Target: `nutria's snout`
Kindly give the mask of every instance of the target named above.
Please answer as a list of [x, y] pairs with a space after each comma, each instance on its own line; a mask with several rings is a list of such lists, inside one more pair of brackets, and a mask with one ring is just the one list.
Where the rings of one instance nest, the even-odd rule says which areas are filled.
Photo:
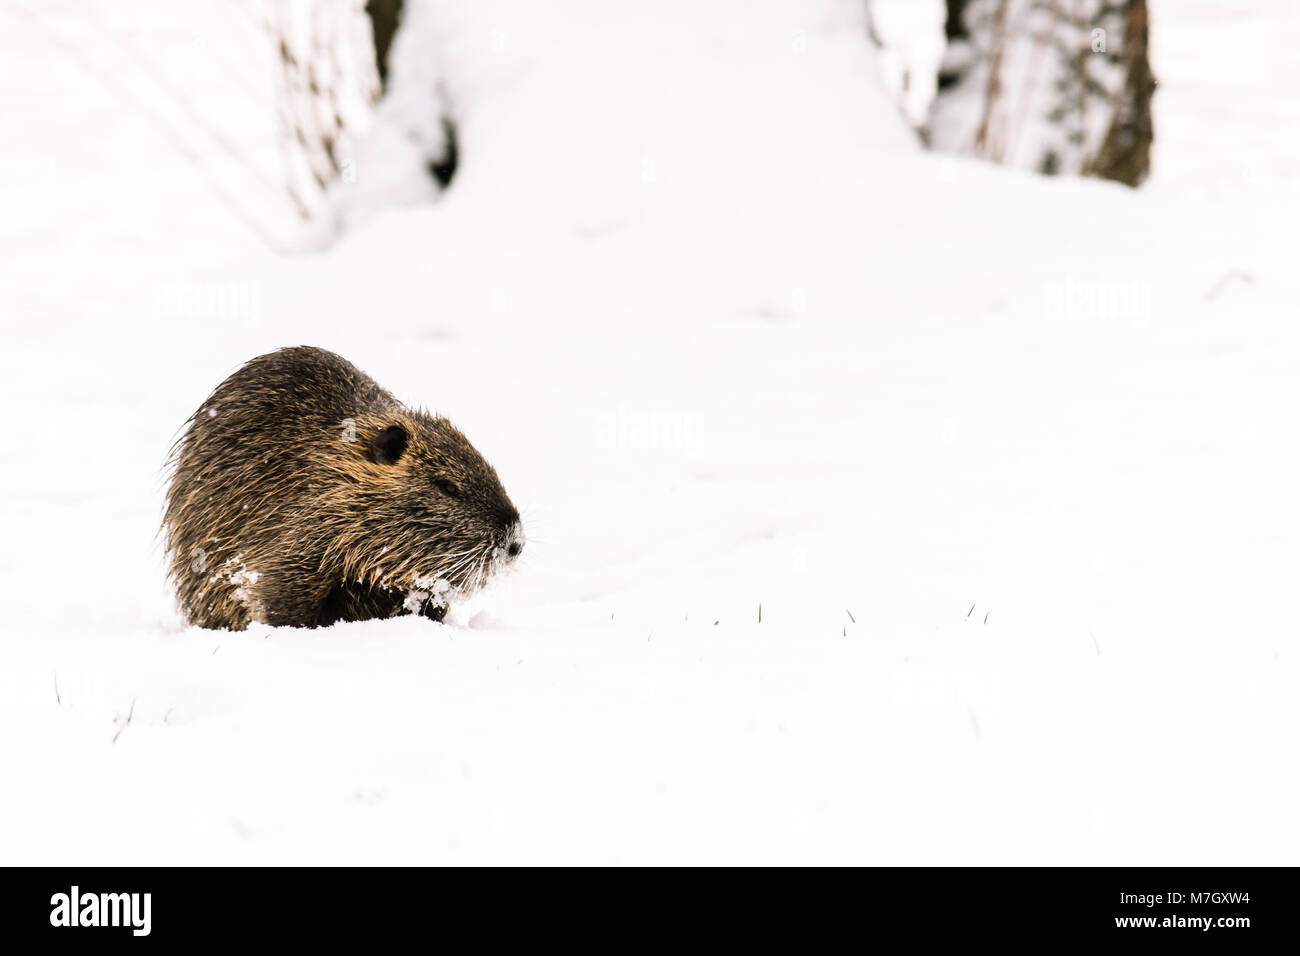
[[507, 500], [499, 508], [497, 512], [497, 519], [502, 529], [499, 548], [503, 553], [500, 557], [504, 559], [512, 560], [518, 557], [524, 547], [525, 541], [521, 517], [516, 508]]
[[516, 513], [514, 520], [507, 527], [502, 547], [507, 563], [512, 562], [520, 555], [525, 545], [525, 541], [522, 524]]

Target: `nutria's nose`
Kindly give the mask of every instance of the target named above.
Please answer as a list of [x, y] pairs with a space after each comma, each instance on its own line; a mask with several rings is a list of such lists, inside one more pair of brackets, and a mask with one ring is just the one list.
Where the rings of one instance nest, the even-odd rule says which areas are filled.
[[504, 543], [505, 552], [509, 559], [516, 559], [523, 549], [525, 541], [521, 523], [517, 519], [510, 525]]

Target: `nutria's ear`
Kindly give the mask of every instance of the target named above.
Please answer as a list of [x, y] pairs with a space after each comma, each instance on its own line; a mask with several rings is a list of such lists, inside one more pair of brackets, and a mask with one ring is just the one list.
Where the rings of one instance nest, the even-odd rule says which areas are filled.
[[405, 429], [399, 425], [393, 425], [379, 432], [371, 442], [371, 457], [374, 462], [381, 465], [391, 465], [396, 463], [400, 458], [408, 445], [409, 437]]

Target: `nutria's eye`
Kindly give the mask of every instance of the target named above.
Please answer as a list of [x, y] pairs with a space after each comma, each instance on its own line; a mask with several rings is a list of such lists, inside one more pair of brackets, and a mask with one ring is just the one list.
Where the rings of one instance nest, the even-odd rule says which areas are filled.
[[373, 462], [382, 465], [390, 465], [395, 464], [406, 450], [409, 439], [407, 432], [401, 426], [395, 425], [387, 428], [377, 434], [371, 444], [371, 451]]
[[452, 498], [456, 498], [460, 497], [460, 490], [456, 484], [446, 479], [437, 479], [434, 483], [437, 488], [443, 493]]

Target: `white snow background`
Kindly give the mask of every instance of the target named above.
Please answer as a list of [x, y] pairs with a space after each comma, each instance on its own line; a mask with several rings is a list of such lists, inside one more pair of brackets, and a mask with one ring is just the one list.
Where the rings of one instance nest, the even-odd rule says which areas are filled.
[[[0, 301], [3, 305], [0, 706], [0, 862], [11, 864], [378, 863], [883, 863], [1294, 864], [1299, 841], [1297, 582], [1300, 578], [1296, 232], [1300, 105], [1292, 91], [1297, 6], [1284, 0], [1156, 0], [1151, 31], [1157, 77], [1155, 175], [1143, 189], [1030, 175], [922, 152], [895, 114], [854, 2], [444, 2], [429, 31], [462, 134], [462, 168], [445, 197], [378, 211], [323, 251], [275, 256], [248, 224], [283, 243], [292, 236], [275, 144], [271, 53], [247, 2], [0, 2]], [[494, 464], [523, 515], [529, 542], [519, 570], [439, 625], [422, 618], [236, 633], [185, 628], [164, 579], [158, 531], [166, 453], [186, 416], [242, 361], [302, 342], [337, 350], [406, 401], [447, 413]]]

